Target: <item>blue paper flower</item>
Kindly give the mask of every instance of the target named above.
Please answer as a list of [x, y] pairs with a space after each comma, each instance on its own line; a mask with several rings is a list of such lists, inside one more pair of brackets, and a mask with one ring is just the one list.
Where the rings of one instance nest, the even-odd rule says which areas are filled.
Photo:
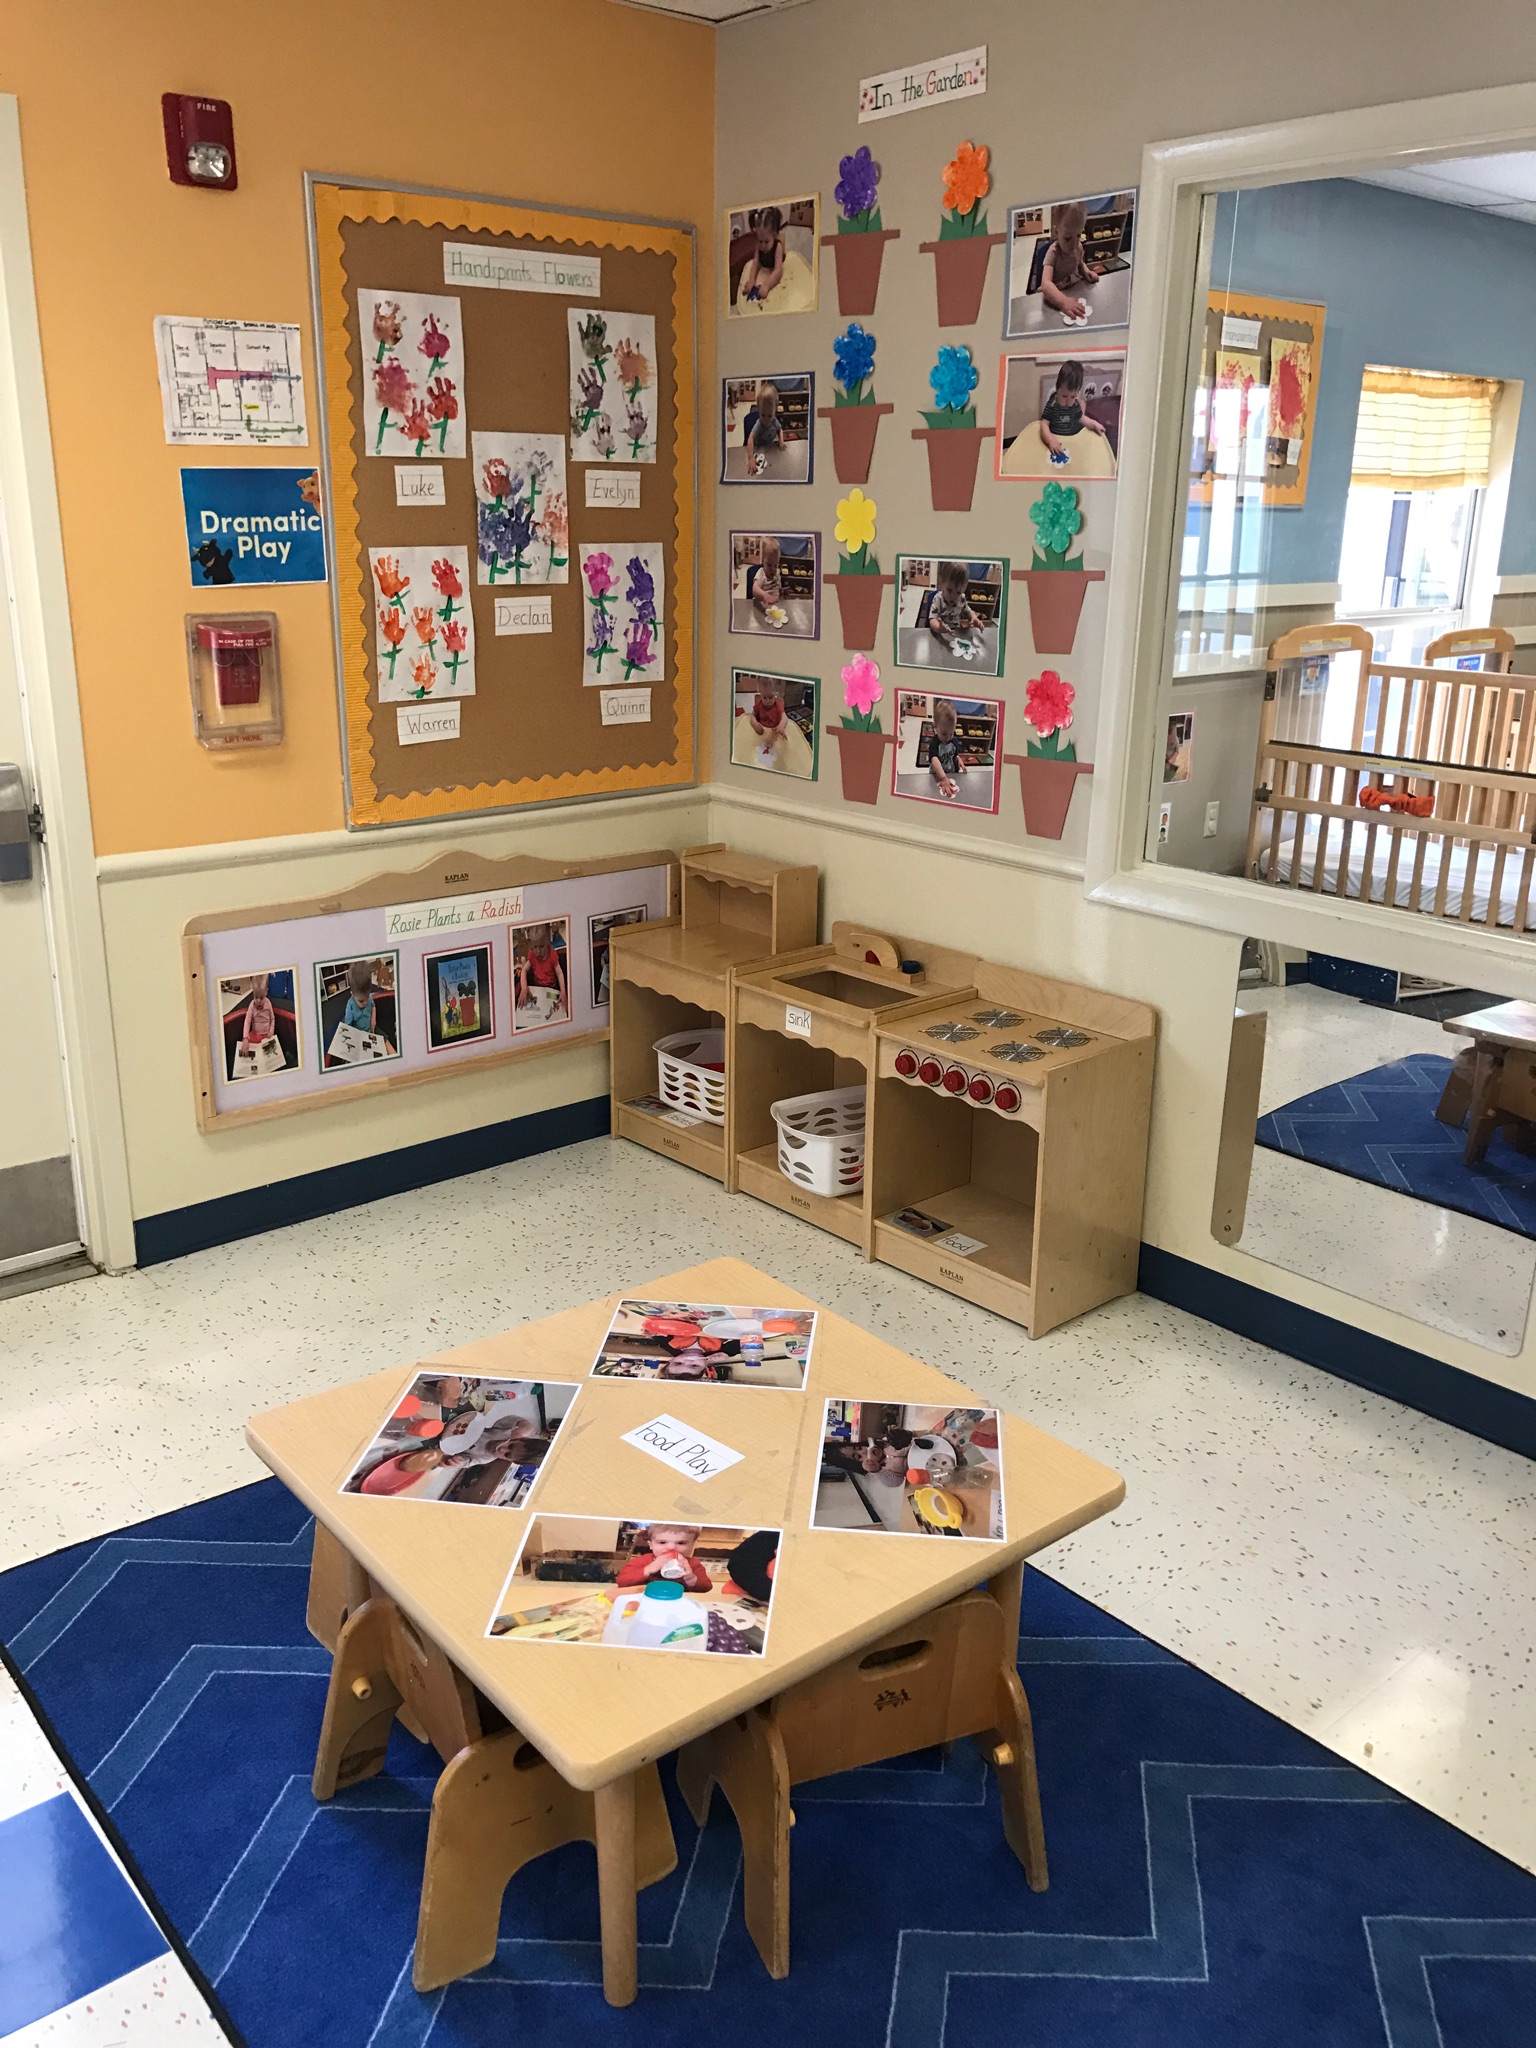
[[873, 374], [877, 339], [854, 320], [843, 333], [834, 337], [833, 348], [836, 381], [851, 391]]
[[946, 346], [940, 346], [936, 363], [929, 374], [929, 381], [938, 407], [945, 410], [960, 411], [966, 408], [979, 381], [979, 373], [971, 358], [968, 346]]
[[839, 160], [840, 179], [834, 189], [834, 197], [846, 219], [852, 220], [871, 211], [877, 203], [880, 166], [874, 162], [868, 146], [859, 146], [854, 153]]

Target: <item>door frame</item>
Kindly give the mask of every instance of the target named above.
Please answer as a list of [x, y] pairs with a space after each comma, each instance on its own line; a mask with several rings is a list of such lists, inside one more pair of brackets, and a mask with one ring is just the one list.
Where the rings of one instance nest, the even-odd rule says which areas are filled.
[[55, 970], [66, 1093], [74, 1143], [82, 1238], [91, 1260], [113, 1272], [135, 1264], [133, 1216], [62, 539], [28, 223], [18, 99], [0, 93], [0, 502], [13, 634], [35, 789], [46, 827], [44, 903]]

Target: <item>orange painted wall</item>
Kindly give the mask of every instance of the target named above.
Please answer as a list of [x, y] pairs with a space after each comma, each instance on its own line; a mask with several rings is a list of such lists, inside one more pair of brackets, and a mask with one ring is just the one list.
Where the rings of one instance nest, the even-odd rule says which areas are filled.
[[[0, 89], [19, 97], [33, 249], [97, 850], [115, 852], [329, 830], [343, 823], [328, 588], [256, 590], [221, 601], [279, 614], [288, 737], [282, 747], [226, 760], [192, 741], [182, 619], [197, 608], [185, 559], [179, 468], [228, 460], [289, 464], [320, 456], [302, 180], [305, 169], [438, 186], [581, 208], [692, 221], [699, 227], [701, 391], [712, 389], [714, 30], [596, 0], [461, 0], [439, 9], [392, 0], [265, 0], [258, 6], [189, 8], [183, 0], [0, 0]], [[278, 454], [166, 445], [151, 332], [157, 313], [300, 321], [304, 330], [310, 449]], [[174, 187], [166, 175], [159, 100], [165, 90], [207, 93], [233, 103], [241, 185], [232, 195]], [[708, 644], [699, 647], [699, 676], [710, 675]]]

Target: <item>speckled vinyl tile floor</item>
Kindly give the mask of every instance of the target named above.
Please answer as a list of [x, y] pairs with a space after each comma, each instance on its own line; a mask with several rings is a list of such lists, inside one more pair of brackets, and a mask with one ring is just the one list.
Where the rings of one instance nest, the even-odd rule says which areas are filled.
[[631, 1146], [600, 1140], [117, 1278], [100, 1278], [0, 1303], [0, 1566], [261, 1477], [241, 1435], [249, 1413], [589, 1299], [615, 1286], [729, 1253], [752, 1262], [1122, 1471], [1129, 1491], [1122, 1510], [1041, 1556], [1042, 1569], [1527, 1867], [1536, 1868], [1536, 1787], [1529, 1774], [1532, 1657], [1536, 1655], [1536, 1470], [1531, 1463], [1142, 1296], [1116, 1302], [1032, 1344], [1016, 1327], [883, 1266], [866, 1265], [841, 1241]]

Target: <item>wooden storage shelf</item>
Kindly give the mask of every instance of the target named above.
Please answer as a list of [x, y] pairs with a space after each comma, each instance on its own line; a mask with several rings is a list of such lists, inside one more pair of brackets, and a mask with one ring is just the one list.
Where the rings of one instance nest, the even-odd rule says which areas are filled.
[[798, 1185], [779, 1172], [776, 1140], [738, 1155], [735, 1162], [737, 1186], [741, 1190], [863, 1248], [865, 1236], [865, 1215], [862, 1197], [858, 1192], [836, 1197], [824, 1197]]

